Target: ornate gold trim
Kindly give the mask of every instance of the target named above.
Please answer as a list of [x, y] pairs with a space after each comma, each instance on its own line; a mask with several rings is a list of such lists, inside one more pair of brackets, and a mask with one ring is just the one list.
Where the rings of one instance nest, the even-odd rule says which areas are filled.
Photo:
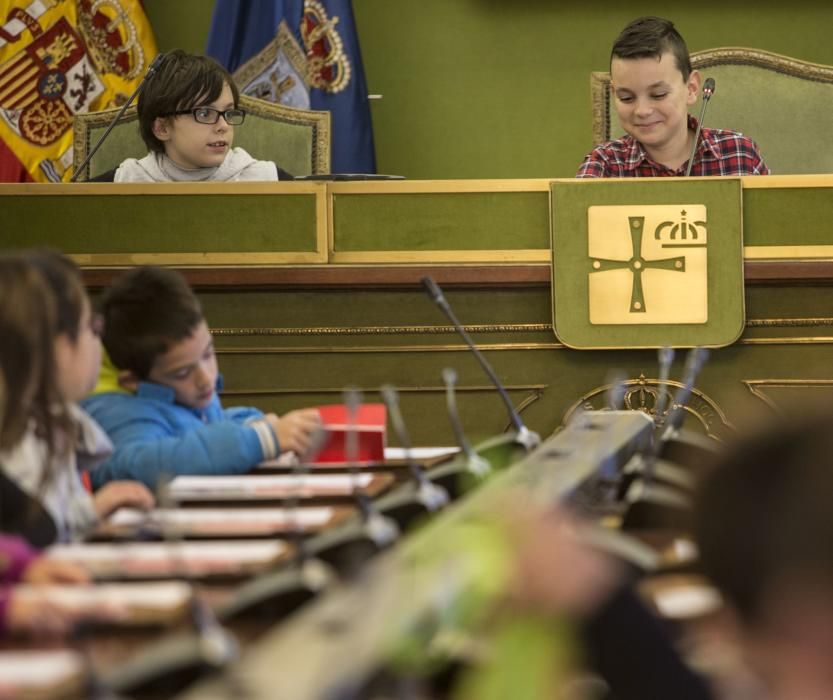
[[[119, 111], [119, 107], [98, 111], [79, 114], [75, 114], [73, 118], [73, 172], [81, 165], [92, 146], [91, 139], [91, 133], [93, 128], [105, 126], [110, 123]], [[120, 124], [127, 124], [138, 121], [137, 107], [133, 105], [128, 109], [120, 120]], [[89, 180], [89, 164], [82, 179]]]
[[770, 175], [766, 177], [754, 176], [741, 176], [742, 188], [747, 189], [781, 189], [804, 188], [828, 188], [833, 187], [833, 174], [794, 174], [792, 175]]
[[692, 67], [697, 69], [729, 64], [754, 66], [802, 79], [820, 82], [833, 83], [833, 67], [827, 65], [814, 63], [755, 48], [739, 47], [723, 47], [696, 52], [691, 55]]
[[[329, 336], [382, 335], [425, 335], [450, 334], [456, 332], [452, 325], [410, 325], [408, 326], [322, 326], [300, 327], [232, 327], [216, 328], [211, 331], [216, 336], [243, 337], [262, 336], [310, 336], [314, 335]], [[773, 318], [747, 319], [746, 328], [805, 327], [820, 327], [833, 326], [833, 317], [818, 317], [814, 318]], [[524, 323], [522, 324], [467, 324], [463, 326], [466, 331], [473, 334], [486, 333], [512, 333], [553, 332], [552, 323]]]
[[833, 259], [833, 245], [775, 245], [771, 246], [744, 246], [744, 260], [766, 260], [829, 259]]
[[786, 337], [764, 338], [748, 338], [739, 340], [739, 344], [748, 345], [793, 345], [816, 344], [829, 344], [833, 343], [833, 337], [829, 336], [817, 336], [815, 337]]
[[484, 249], [415, 251], [391, 251], [331, 252], [330, 262], [336, 264], [388, 263], [393, 264], [456, 264], [489, 263], [550, 263], [552, 255], [549, 248], [529, 249], [505, 250]]
[[8, 183], [0, 184], [0, 196], [81, 196], [85, 195], [106, 196], [137, 195], [161, 195], [166, 196], [189, 195], [315, 195], [322, 198], [327, 198], [327, 184], [320, 182], [294, 182], [283, 181], [279, 182], [237, 182], [229, 183], [181, 182], [159, 183], [59, 183], [38, 184], [32, 183]]
[[[212, 334], [216, 336], [234, 336], [238, 337], [255, 336], [297, 336], [320, 335], [330, 336], [335, 335], [384, 335], [447, 334], [456, 332], [454, 325], [440, 326], [416, 325], [418, 326], [387, 326], [313, 327], [229, 328], [213, 329]], [[552, 325], [548, 323], [536, 324], [481, 324], [463, 325], [464, 329], [470, 333], [531, 332], [552, 332]]]
[[288, 27], [287, 22], [283, 20], [279, 23], [275, 37], [254, 56], [236, 70], [233, 77], [238, 86], [241, 90], [273, 64], [278, 54], [282, 48], [289, 62], [299, 75], [306, 80], [306, 69], [307, 59], [297, 40]]
[[592, 113], [592, 137], [594, 146], [604, 143], [610, 139], [610, 72], [593, 71], [590, 76], [591, 103]]
[[782, 411], [773, 400], [762, 391], [763, 388], [833, 388], [833, 379], [761, 379], [751, 380], [741, 380], [741, 383], [749, 390], [751, 394], [765, 403], [773, 410], [780, 413]]
[[[369, 346], [305, 346], [267, 347], [216, 347], [216, 353], [226, 355], [271, 355], [294, 354], [368, 354], [423, 352], [472, 352], [466, 344], [438, 344], [436, 345]], [[562, 343], [506, 343], [478, 344], [478, 349], [485, 352], [498, 351], [517, 351], [558, 350], [567, 348]]]
[[[354, 345], [336, 346], [310, 345], [277, 347], [273, 346], [265, 347], [250, 346], [246, 347], [220, 347], [216, 349], [217, 354], [230, 355], [274, 355], [297, 354], [370, 354], [432, 352], [471, 352], [466, 344], [409, 344], [407, 345], [386, 345], [362, 346]], [[511, 351], [542, 351], [567, 350], [567, 346], [560, 342], [544, 343], [482, 343], [477, 346], [482, 351], [496, 352]], [[822, 345], [833, 344], [833, 337], [807, 337], [797, 338], [785, 337], [783, 338], [753, 338], [737, 340], [736, 345]], [[652, 350], [647, 348], [622, 348], [627, 350], [638, 349]]]
[[313, 132], [313, 141], [311, 170], [313, 174], [330, 173], [331, 116], [330, 111], [306, 110], [289, 107], [278, 103], [274, 103], [241, 94], [240, 99], [240, 105], [248, 112], [267, 118], [288, 123], [310, 126]]
[[[627, 410], [640, 410], [656, 421], [651, 402], [656, 400], [661, 392], [665, 392], [667, 396], [666, 410], [662, 413], [667, 416], [672, 407], [673, 399], [673, 392], [682, 388], [683, 384], [674, 380], [665, 380], [664, 382], [657, 378], [647, 378], [641, 374], [638, 378], [626, 380], [622, 383], [625, 389], [625, 401], [630, 394], [644, 394], [643, 399], [650, 395], [651, 401], [642, 401], [638, 406], [631, 404]], [[707, 418], [692, 407], [695, 399], [708, 408], [719, 420], [721, 426], [734, 431], [734, 427], [718, 403], [698, 388], [692, 388], [691, 393], [692, 399], [682, 409], [697, 419], [707, 435], [715, 439], [721, 439], [720, 435], [711, 430]], [[597, 387], [584, 394], [565, 411], [562, 422], [566, 424], [580, 407], [589, 410], [599, 410], [590, 400], [596, 397], [607, 397], [613, 385], [609, 383]]]
[[81, 267], [114, 268], [123, 268], [138, 265], [161, 265], [181, 267], [201, 267], [241, 265], [254, 266], [326, 263], [326, 253], [315, 251], [297, 251], [299, 252], [251, 253], [230, 253], [225, 252], [209, 253], [121, 253], [117, 254], [103, 253], [82, 253], [68, 254], [69, 258]]
[[748, 328], [763, 327], [808, 327], [833, 326], [833, 317], [818, 317], [816, 318], [792, 318], [748, 319], [746, 324]]
[[[223, 390], [222, 394], [227, 396], [240, 395], [302, 394], [315, 393], [324, 393], [343, 394], [344, 386], [313, 388], [306, 386], [304, 387], [243, 389]], [[399, 393], [415, 394], [446, 393], [446, 386], [438, 386], [396, 387]], [[538, 392], [541, 396], [549, 385], [545, 384], [515, 384], [504, 386], [509, 391], [517, 391]], [[455, 390], [462, 393], [491, 393], [496, 391], [494, 385], [458, 385]], [[380, 391], [378, 386], [358, 387], [362, 393], [366, 395]]]
[[[402, 180], [341, 182], [335, 181], [328, 184], [333, 195], [435, 193], [449, 193], [458, 194], [488, 192], [550, 192], [552, 179], [475, 179], [471, 180]], [[573, 182], [569, 178], [563, 180]]]

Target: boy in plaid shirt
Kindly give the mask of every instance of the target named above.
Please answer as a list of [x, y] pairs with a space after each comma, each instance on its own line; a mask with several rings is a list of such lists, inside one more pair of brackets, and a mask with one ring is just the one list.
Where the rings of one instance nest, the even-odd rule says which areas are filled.
[[[696, 102], [701, 85], [701, 77], [698, 71], [692, 70], [687, 46], [671, 21], [656, 17], [642, 17], [631, 22], [616, 39], [611, 52], [611, 88], [619, 120], [626, 133], [623, 137], [598, 146], [588, 154], [578, 171], [577, 177], [640, 177], [685, 176], [697, 129], [697, 120], [688, 113], [688, 108]], [[696, 176], [770, 174], [753, 140], [737, 132], [703, 127], [701, 131], [690, 174]]]

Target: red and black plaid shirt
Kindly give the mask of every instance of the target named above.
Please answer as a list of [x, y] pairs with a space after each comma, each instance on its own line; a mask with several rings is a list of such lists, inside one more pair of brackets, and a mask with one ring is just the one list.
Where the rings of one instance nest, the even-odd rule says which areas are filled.
[[[756, 144], [750, 139], [737, 132], [705, 128], [701, 130], [700, 140], [694, 158], [691, 176], [742, 175], [765, 175], [770, 173], [759, 152]], [[674, 170], [651, 160], [642, 145], [629, 134], [621, 138], [596, 147], [585, 159], [579, 169], [576, 177], [585, 178], [684, 176], [688, 163], [684, 163], [679, 169]], [[696, 131], [698, 121], [689, 114], [687, 127]]]

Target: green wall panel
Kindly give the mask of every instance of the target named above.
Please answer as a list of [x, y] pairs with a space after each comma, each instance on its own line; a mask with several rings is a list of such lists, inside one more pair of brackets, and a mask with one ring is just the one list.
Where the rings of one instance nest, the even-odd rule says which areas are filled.
[[830, 188], [789, 188], [779, 189], [767, 188], [757, 189], [751, 188], [744, 190], [744, 245], [749, 246], [782, 245], [833, 245], [833, 201]]
[[479, 193], [423, 194], [334, 195], [335, 252], [387, 250], [393, 251], [404, 250], [424, 251], [441, 250], [526, 249], [548, 249], [549, 243], [548, 192], [485, 192]]
[[316, 251], [316, 204], [314, 194], [278, 196], [235, 194], [169, 195], [77, 195], [67, 188], [66, 195], [6, 196], [2, 198], [3, 216], [7, 224], [0, 233], [0, 248], [17, 248], [42, 245], [55, 247], [66, 253], [102, 253], [125, 254], [146, 253], [227, 252], [246, 253]]

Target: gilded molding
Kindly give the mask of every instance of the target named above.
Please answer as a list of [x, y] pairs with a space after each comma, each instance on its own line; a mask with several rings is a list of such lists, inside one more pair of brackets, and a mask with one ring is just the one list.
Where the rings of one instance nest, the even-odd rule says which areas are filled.
[[747, 319], [746, 325], [748, 328], [765, 327], [814, 327], [833, 326], [833, 317], [818, 317], [814, 318], [782, 318], [760, 319]]
[[711, 67], [717, 65], [748, 65], [762, 68], [786, 75], [823, 83], [833, 83], [833, 67], [801, 60], [775, 53], [762, 50], [742, 47], [725, 47], [696, 52], [691, 55], [692, 67], [696, 69]]
[[[690, 398], [686, 405], [674, 404], [674, 397], [684, 384], [673, 380], [661, 380], [657, 378], [647, 378], [642, 373], [638, 378], [625, 380], [621, 385], [624, 390], [623, 401], [625, 410], [637, 410], [647, 414], [661, 426], [673, 409], [679, 409], [696, 419], [705, 433], [715, 439], [720, 439], [735, 429], [717, 402], [699, 389], [692, 388]], [[596, 387], [583, 395], [567, 409], [562, 422], [567, 423], [578, 410], [611, 410], [609, 399], [613, 384], [604, 384]], [[658, 417], [656, 409], [660, 395], [664, 395], [665, 408]]]
[[[472, 352], [466, 344], [430, 344], [432, 345], [372, 346], [322, 346], [250, 347], [225, 347], [216, 349], [216, 354], [233, 355], [240, 355], [323, 354], [360, 354], [450, 352]], [[508, 343], [478, 344], [478, 348], [482, 351], [520, 351], [561, 350], [567, 348], [562, 343]]]
[[[338, 327], [227, 328], [212, 329], [213, 336], [243, 337], [260, 336], [298, 336], [321, 335], [327, 336], [382, 335], [403, 335], [444, 334], [456, 332], [454, 326], [372, 326]], [[552, 325], [545, 323], [535, 324], [497, 324], [463, 325], [464, 329], [470, 333], [529, 332], [552, 332]]]
[[552, 256], [550, 248], [530, 249], [462, 249], [417, 251], [413, 250], [363, 251], [334, 251], [334, 233], [331, 233], [331, 251], [330, 262], [336, 264], [463, 264], [486, 263], [533, 263], [550, 264]]
[[[342, 395], [345, 387], [324, 387], [318, 388], [303, 386], [304, 387], [243, 389], [225, 390], [221, 392], [224, 396], [235, 396], [250, 395], [254, 396], [271, 395], [322, 394], [335, 394]], [[511, 392], [530, 392], [530, 396], [526, 397], [519, 406], [524, 408], [541, 398], [549, 385], [543, 384], [528, 384], [514, 385], [510, 384], [504, 387]], [[399, 394], [429, 394], [444, 393], [448, 390], [443, 386], [396, 387]], [[455, 391], [462, 393], [492, 393], [496, 391], [494, 385], [457, 385]], [[370, 386], [358, 388], [366, 396], [379, 391], [379, 387]]]
[[833, 389], [833, 379], [771, 379], [741, 380], [741, 382], [750, 392], [754, 396], [762, 401], [773, 410], [780, 413], [781, 410], [772, 398], [766, 394], [766, 389]]

